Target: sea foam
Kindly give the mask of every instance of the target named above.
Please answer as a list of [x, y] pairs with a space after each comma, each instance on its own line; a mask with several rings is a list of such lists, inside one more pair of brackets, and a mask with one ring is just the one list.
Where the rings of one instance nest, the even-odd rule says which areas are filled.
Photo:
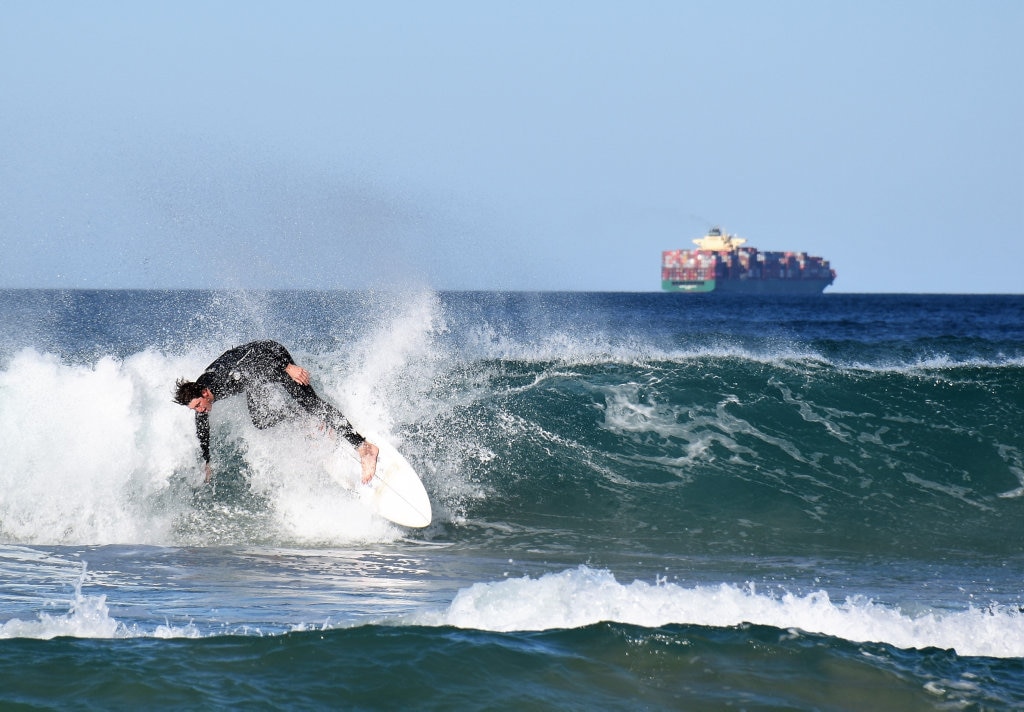
[[688, 587], [666, 581], [619, 583], [610, 571], [581, 566], [561, 572], [472, 585], [459, 591], [446, 611], [421, 615], [419, 623], [508, 632], [582, 627], [606, 620], [653, 628], [671, 624], [728, 627], [747, 623], [832, 636], [855, 642], [881, 642], [905, 649], [934, 647], [954, 650], [960, 655], [1016, 658], [1024, 656], [1024, 615], [1019, 610], [1002, 607], [956, 611], [933, 610], [914, 615], [857, 596], [835, 603], [824, 590], [801, 595], [759, 592], [753, 584], [741, 585], [726, 583]]

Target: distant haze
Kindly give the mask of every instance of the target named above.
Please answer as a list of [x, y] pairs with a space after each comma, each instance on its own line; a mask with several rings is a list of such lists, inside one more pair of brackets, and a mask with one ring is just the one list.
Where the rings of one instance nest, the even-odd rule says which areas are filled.
[[828, 258], [839, 275], [830, 292], [1024, 292], [1024, 42], [1024, 3], [1017, 0], [874, 2], [658, 2], [219, 2], [5, 1], [0, 11], [0, 287], [142, 288], [373, 288], [408, 285], [447, 289], [648, 291], [660, 288], [660, 251], [687, 247], [714, 224], [764, 250], [799, 250]]

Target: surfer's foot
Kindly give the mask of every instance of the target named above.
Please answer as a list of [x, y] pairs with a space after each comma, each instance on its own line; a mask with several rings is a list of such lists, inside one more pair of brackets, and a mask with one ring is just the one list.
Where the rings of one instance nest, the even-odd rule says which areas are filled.
[[368, 484], [373, 478], [376, 468], [377, 459], [379, 451], [378, 447], [368, 441], [364, 441], [358, 448], [362, 472], [361, 480], [362, 484]]

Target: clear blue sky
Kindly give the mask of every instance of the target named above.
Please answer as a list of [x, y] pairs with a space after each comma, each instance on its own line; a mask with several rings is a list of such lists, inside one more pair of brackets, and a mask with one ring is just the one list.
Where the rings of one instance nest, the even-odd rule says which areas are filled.
[[95, 288], [150, 287], [359, 288], [406, 283], [444, 289], [658, 290], [661, 250], [685, 247], [715, 224], [765, 250], [801, 250], [829, 258], [840, 275], [832, 291], [1024, 292], [1024, 3], [1019, 0], [821, 1], [581, 1], [177, 2], [2, 0], [0, 21], [0, 286]]

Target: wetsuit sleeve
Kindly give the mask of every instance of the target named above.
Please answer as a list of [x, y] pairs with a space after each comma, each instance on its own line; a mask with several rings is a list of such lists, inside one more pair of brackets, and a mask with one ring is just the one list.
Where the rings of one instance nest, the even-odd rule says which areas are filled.
[[196, 431], [202, 453], [203, 458], [206, 463], [210, 463], [210, 438], [209, 413], [196, 413]]

